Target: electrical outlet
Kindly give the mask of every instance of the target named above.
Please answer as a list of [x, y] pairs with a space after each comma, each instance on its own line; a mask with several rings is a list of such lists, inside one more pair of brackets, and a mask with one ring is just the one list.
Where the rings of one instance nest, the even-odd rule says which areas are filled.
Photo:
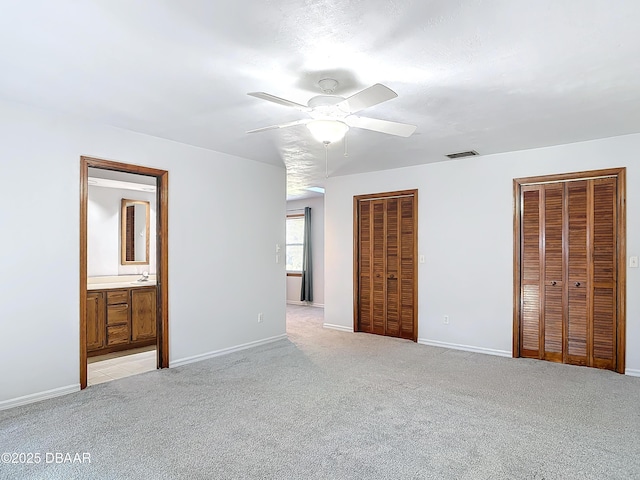
[[263, 319], [263, 313], [259, 313], [257, 318], [257, 322], [260, 323], [262, 323]]
[[638, 268], [638, 256], [631, 256], [629, 259], [629, 267], [632, 268]]
[[449, 317], [448, 315], [444, 315], [443, 319], [443, 323], [445, 324], [449, 324]]

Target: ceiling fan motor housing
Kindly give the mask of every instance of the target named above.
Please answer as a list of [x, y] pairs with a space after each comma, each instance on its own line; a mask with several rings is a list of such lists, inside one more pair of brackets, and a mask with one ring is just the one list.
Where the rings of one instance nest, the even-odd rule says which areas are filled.
[[309, 113], [312, 118], [316, 118], [337, 117], [341, 118], [349, 114], [336, 106], [346, 98], [340, 96], [320, 95], [312, 98], [308, 101], [308, 107], [312, 109]]

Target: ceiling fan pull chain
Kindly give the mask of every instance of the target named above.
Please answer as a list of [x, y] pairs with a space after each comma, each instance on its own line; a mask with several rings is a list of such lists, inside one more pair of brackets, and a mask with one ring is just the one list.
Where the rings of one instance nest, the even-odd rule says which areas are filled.
[[328, 150], [329, 142], [323, 142], [325, 149], [325, 178], [328, 178]]

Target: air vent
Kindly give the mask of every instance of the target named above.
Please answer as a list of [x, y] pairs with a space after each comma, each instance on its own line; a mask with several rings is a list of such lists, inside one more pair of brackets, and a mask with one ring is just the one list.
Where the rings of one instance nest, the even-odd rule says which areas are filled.
[[445, 155], [449, 158], [454, 159], [468, 157], [475, 156], [479, 156], [478, 152], [471, 150], [469, 151], [459, 152]]

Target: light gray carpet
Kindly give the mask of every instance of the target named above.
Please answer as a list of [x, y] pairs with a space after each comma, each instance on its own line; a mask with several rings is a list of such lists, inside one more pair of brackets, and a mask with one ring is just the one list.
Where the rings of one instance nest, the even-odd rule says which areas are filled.
[[[411, 342], [365, 334], [351, 334], [322, 329], [322, 310], [310, 307], [289, 306], [288, 340], [173, 369], [156, 371], [91, 387], [82, 392], [0, 412], [0, 452], [39, 452], [43, 455], [40, 465], [0, 464], [0, 479], [385, 479], [640, 479], [640, 380], [606, 371], [521, 359], [509, 359], [417, 345]], [[45, 452], [89, 452], [91, 464], [45, 464]]]

